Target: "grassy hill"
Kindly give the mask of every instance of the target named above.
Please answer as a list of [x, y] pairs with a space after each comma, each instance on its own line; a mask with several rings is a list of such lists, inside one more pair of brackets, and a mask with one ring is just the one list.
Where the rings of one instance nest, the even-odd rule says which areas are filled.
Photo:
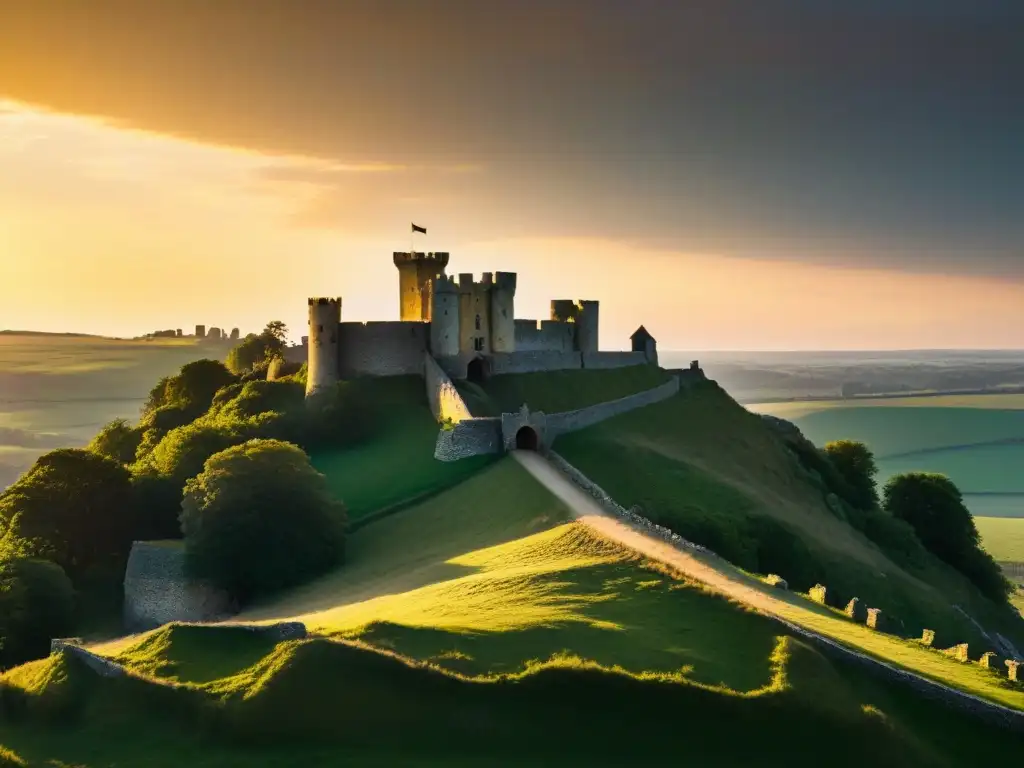
[[[959, 765], [1007, 758], [1017, 740], [822, 656], [766, 619], [666, 573], [569, 521], [562, 505], [507, 459], [415, 507], [376, 522], [353, 534], [349, 563], [336, 573], [242, 616], [258, 622], [299, 616], [323, 637], [275, 644], [238, 628], [173, 626], [101, 649], [134, 670], [127, 679], [98, 678], [64, 655], [26, 665], [5, 675], [7, 706], [27, 708], [30, 724], [0, 725], [0, 743], [26, 760], [54, 760], [77, 765], [243, 765], [330, 765], [346, 758], [358, 764], [612, 764], [682, 758], [718, 765], [819, 765], [824, 755], [831, 765]], [[37, 724], [42, 713], [73, 720], [58, 729]], [[933, 652], [918, 650], [938, 661], [982, 674]]]
[[777, 572], [801, 590], [818, 581], [827, 585], [840, 604], [855, 596], [901, 620], [908, 636], [925, 627], [936, 630], [942, 642], [983, 642], [975, 626], [952, 606], [959, 606], [985, 626], [1020, 641], [1024, 634], [1019, 619], [988, 602], [956, 572], [930, 556], [920, 567], [899, 566], [826, 506], [822, 493], [761, 419], [738, 405], [712, 381], [663, 402], [612, 419], [585, 430], [558, 438], [555, 448], [626, 506], [639, 505], [647, 516], [670, 527], [747, 569], [760, 573]]
[[515, 412], [525, 403], [533, 410], [551, 413], [573, 410], [620, 398], [656, 387], [667, 380], [668, 373], [655, 365], [638, 365], [614, 369], [581, 369], [500, 375], [492, 377], [481, 385], [468, 382], [455, 382], [458, 389], [474, 416], [499, 416], [504, 412]]
[[419, 376], [396, 376], [384, 378], [357, 380], [344, 384], [355, 389], [348, 406], [360, 410], [369, 422], [368, 438], [349, 448], [318, 453], [310, 457], [315, 467], [326, 476], [333, 491], [347, 505], [350, 521], [356, 521], [373, 512], [450, 487], [492, 461], [492, 456], [472, 457], [458, 462], [444, 463], [433, 458], [439, 426], [429, 409], [423, 379]]

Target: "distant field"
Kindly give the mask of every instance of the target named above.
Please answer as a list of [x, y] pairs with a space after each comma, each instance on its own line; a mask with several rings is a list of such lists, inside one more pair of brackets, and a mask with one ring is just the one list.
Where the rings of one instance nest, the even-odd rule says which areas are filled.
[[224, 344], [199, 344], [193, 339], [118, 340], [94, 337], [0, 334], [0, 489], [10, 483], [42, 453], [56, 447], [84, 445], [105, 423], [115, 418], [136, 419], [146, 395], [159, 378], [173, 373], [185, 363], [204, 357], [225, 358], [229, 347]]
[[843, 438], [865, 441], [875, 453], [879, 468], [879, 481], [883, 482], [895, 474], [910, 471], [934, 471], [948, 475], [960, 487], [971, 510], [978, 516], [1007, 517], [1024, 516], [1024, 395], [972, 395], [756, 404], [747, 406], [751, 411], [770, 414], [791, 420], [817, 445]]
[[1024, 563], [1024, 518], [1013, 518], [975, 517], [975, 524], [981, 536], [985, 548], [998, 562], [1009, 562]]

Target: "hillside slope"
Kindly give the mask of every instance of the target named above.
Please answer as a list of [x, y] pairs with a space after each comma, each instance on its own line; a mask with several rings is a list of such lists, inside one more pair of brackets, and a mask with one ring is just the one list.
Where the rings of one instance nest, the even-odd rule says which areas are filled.
[[353, 533], [349, 562], [336, 573], [240, 616], [258, 622], [301, 617], [321, 638], [275, 644], [236, 627], [172, 626], [99, 649], [134, 672], [123, 680], [97, 678], [61, 655], [8, 672], [6, 702], [27, 698], [28, 716], [41, 710], [77, 721], [77, 729], [0, 728], [0, 743], [27, 758], [132, 766], [144, 755], [151, 765], [199, 764], [324, 765], [348, 757], [362, 764], [537, 764], [539, 759], [560, 764], [610, 765], [633, 761], [687, 758], [717, 765], [820, 764], [824, 754], [831, 765], [961, 765], [974, 760], [1006, 760], [1018, 739], [822, 656], [769, 620], [674, 576], [569, 519], [568, 510], [509, 458], [442, 494]]
[[619, 416], [582, 431], [559, 437], [554, 448], [611, 494], [621, 505], [641, 507], [644, 515], [713, 550], [748, 571], [781, 574], [794, 587], [804, 591], [818, 581], [829, 587], [832, 605], [841, 605], [854, 596], [902, 622], [902, 630], [910, 637], [926, 627], [937, 631], [940, 643], [970, 642], [977, 653], [989, 649], [974, 624], [953, 606], [958, 605], [986, 628], [1002, 633], [1024, 648], [1024, 624], [1010, 611], [993, 606], [956, 572], [930, 556], [920, 568], [901, 567], [826, 506], [823, 492], [762, 419], [741, 407], [713, 382], [705, 382], [663, 402]]

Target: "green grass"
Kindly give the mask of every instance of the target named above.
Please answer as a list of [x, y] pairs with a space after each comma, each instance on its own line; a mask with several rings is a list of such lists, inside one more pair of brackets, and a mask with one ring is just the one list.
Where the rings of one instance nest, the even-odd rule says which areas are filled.
[[[329, 765], [349, 761], [356, 764], [451, 765], [617, 764], [678, 759], [680, 746], [700, 765], [819, 765], [824, 753], [830, 765], [956, 765], [1007, 758], [1019, 744], [1014, 738], [821, 655], [762, 617], [666, 573], [565, 519], [565, 508], [508, 459], [415, 508], [396, 514], [353, 534], [350, 562], [339, 572], [246, 616], [262, 621], [298, 616], [330, 637], [272, 645], [243, 629], [174, 625], [103, 650], [133, 669], [127, 679], [100, 679], [63, 656], [24, 665], [4, 676], [11, 702], [27, 696], [28, 721], [0, 727], [0, 744], [27, 760], [92, 766], [153, 765]], [[958, 664], [936, 652], [906, 646], [907, 658], [926, 658], [937, 670], [997, 688], [997, 680], [975, 664]], [[40, 725], [43, 712], [62, 719], [59, 726]], [[821, 621], [854, 625], [824, 610]]]
[[448, 488], [494, 460], [489, 456], [473, 457], [456, 462], [442, 462], [433, 458], [434, 448], [440, 427], [429, 410], [423, 379], [417, 376], [398, 376], [352, 383], [362, 389], [356, 403], [373, 416], [372, 437], [350, 448], [314, 454], [311, 458], [316, 469], [325, 475], [334, 494], [346, 503], [350, 520], [355, 521], [381, 509]]
[[554, 413], [578, 409], [623, 397], [653, 388], [667, 381], [668, 373], [654, 365], [640, 365], [614, 369], [585, 369], [500, 375], [492, 377], [482, 385], [459, 381], [456, 385], [474, 416], [498, 416], [505, 412], [516, 412], [525, 403], [532, 410]]
[[[628, 413], [558, 439], [554, 448], [606, 489], [618, 502], [626, 506], [639, 505], [649, 517], [733, 559], [743, 567], [780, 574], [791, 583], [821, 581], [843, 602], [855, 596], [903, 622], [906, 635], [916, 635], [925, 627], [936, 630], [943, 643], [983, 641], [975, 627], [950, 605], [959, 605], [984, 626], [1018, 640], [1024, 637], [1024, 627], [1017, 618], [991, 604], [954, 571], [933, 558], [913, 570], [899, 566], [825, 506], [821, 491], [814, 487], [761, 419], [741, 408], [712, 382], [660, 403]], [[784, 527], [784, 539], [793, 542], [790, 552], [765, 554], [765, 537], [748, 533], [753, 522], [767, 518]]]
[[981, 536], [984, 548], [998, 561], [1024, 563], [1024, 519], [1020, 518], [985, 517], [975, 517], [975, 524]]

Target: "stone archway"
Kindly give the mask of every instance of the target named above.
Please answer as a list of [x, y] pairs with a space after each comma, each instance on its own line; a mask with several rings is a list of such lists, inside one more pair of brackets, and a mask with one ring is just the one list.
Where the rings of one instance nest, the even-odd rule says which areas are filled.
[[539, 451], [539, 437], [535, 429], [530, 426], [523, 426], [516, 432], [515, 439], [515, 446], [517, 450], [524, 450]]
[[468, 363], [466, 377], [468, 381], [479, 384], [484, 382], [488, 375], [488, 368], [486, 360], [481, 357], [476, 357]]

